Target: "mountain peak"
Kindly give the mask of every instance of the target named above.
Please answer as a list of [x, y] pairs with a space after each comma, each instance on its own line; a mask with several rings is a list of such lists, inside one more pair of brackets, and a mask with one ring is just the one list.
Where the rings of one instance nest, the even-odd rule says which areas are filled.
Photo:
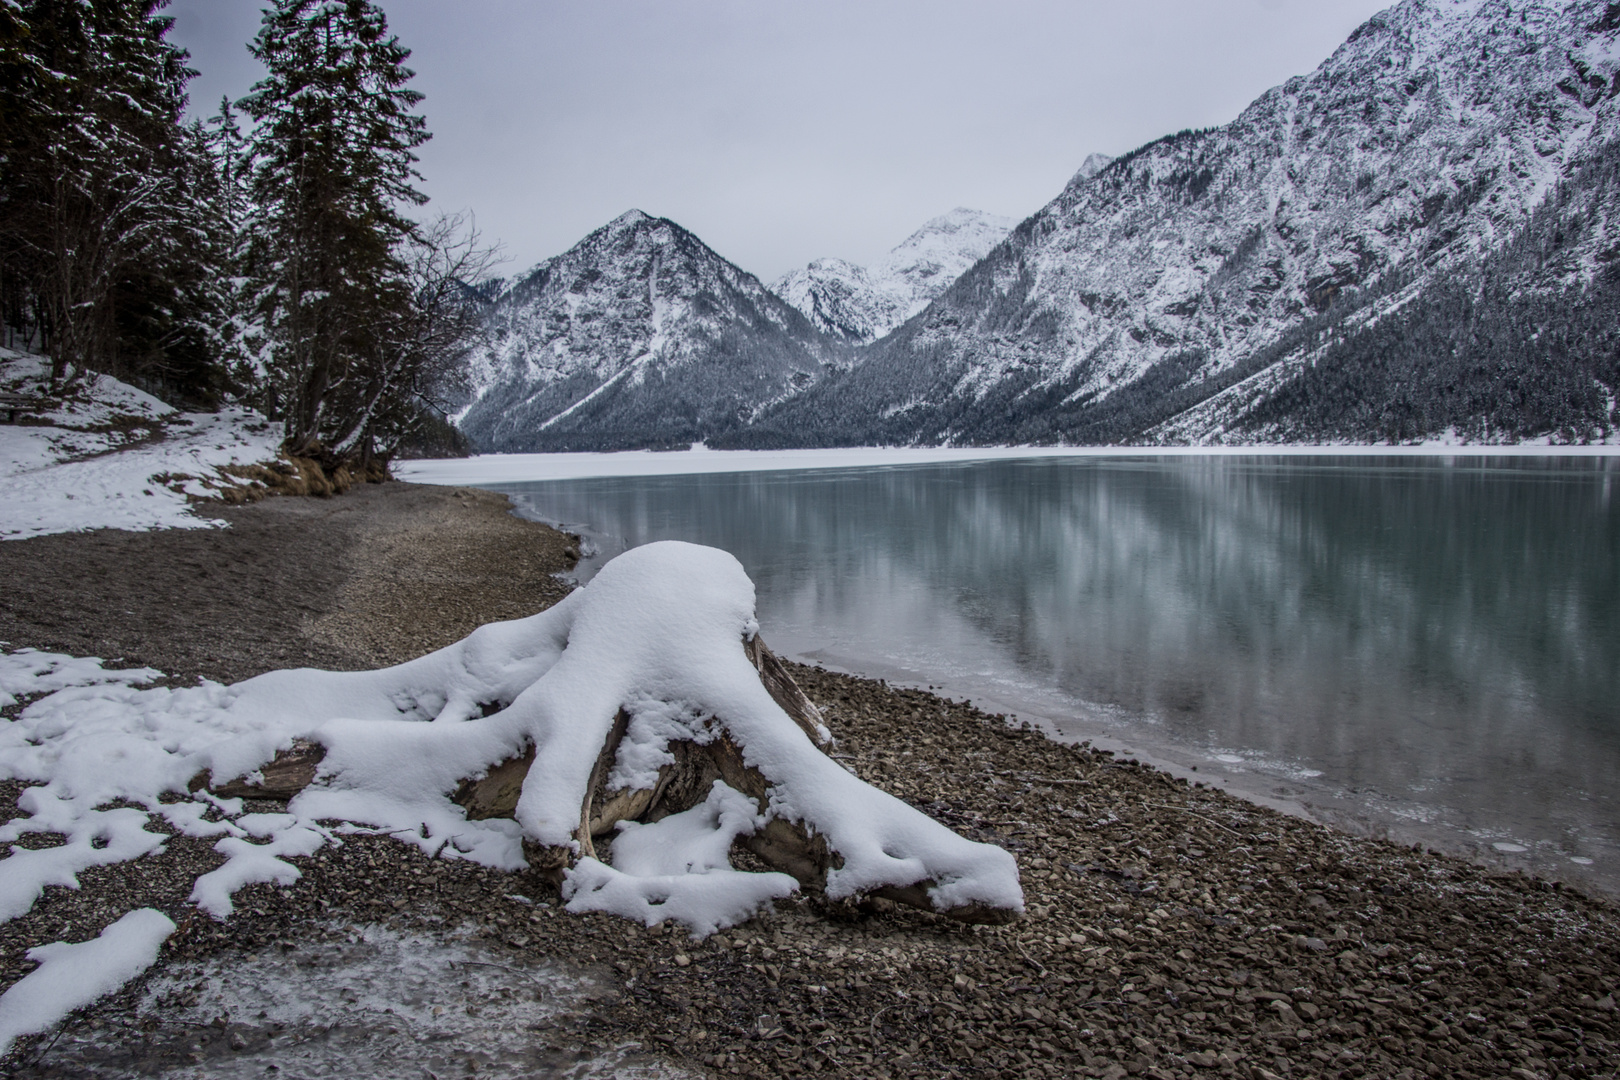
[[960, 207], [931, 219], [867, 269], [837, 258], [818, 259], [778, 280], [772, 289], [806, 316], [819, 329], [862, 344], [882, 336], [920, 310], [1005, 237], [1016, 221], [970, 208]]
[[499, 297], [486, 320], [490, 340], [473, 358], [474, 399], [459, 420], [462, 430], [483, 450], [514, 451], [686, 446], [728, 433], [767, 402], [779, 401], [814, 383], [824, 371], [823, 341], [809, 332], [798, 312], [675, 223], [631, 209], [588, 235], [566, 252], [542, 262]]
[[1091, 153], [1085, 158], [1080, 167], [1071, 180], [1071, 184], [1087, 181], [1093, 178], [1115, 160], [1113, 156], [1100, 153]]

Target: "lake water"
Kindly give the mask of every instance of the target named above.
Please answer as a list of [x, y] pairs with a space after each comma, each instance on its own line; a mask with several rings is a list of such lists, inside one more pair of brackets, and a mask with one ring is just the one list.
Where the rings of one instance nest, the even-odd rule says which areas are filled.
[[1321, 819], [1620, 892], [1620, 461], [1615, 458], [1111, 457], [1094, 456], [834, 469], [494, 483], [528, 515], [587, 534], [607, 557], [626, 547], [673, 537], [731, 550], [755, 580], [763, 635], [780, 652], [837, 668], [922, 685], [1039, 722], [1065, 737], [1091, 739], [1253, 794], [1294, 802]]

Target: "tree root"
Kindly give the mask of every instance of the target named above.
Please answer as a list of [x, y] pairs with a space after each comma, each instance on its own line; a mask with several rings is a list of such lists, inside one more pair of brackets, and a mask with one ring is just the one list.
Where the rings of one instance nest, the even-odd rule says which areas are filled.
[[[629, 713], [620, 708], [596, 760], [571, 845], [545, 845], [525, 838], [523, 849], [529, 867], [560, 886], [566, 870], [581, 858], [597, 857], [596, 839], [611, 836], [622, 821], [653, 822], [703, 803], [717, 779], [752, 799], [762, 815], [768, 810], [771, 784], [757, 768], [746, 764], [742, 749], [724, 732], [704, 744], [688, 739], [668, 744], [675, 762], [662, 766], [651, 788], [609, 790], [606, 785], [631, 719]], [[824, 890], [829, 872], [843, 865], [822, 835], [781, 817], [770, 817], [764, 827], [737, 842], [774, 870], [789, 874], [807, 889]], [[222, 797], [289, 799], [313, 782], [326, 748], [301, 739], [251, 776], [231, 778], [217, 784], [207, 771], [190, 782], [192, 792], [205, 788]], [[482, 776], [464, 780], [450, 796], [472, 820], [514, 817], [524, 782], [536, 756], [532, 745], [520, 754], [494, 765]], [[758, 635], [742, 643], [746, 654], [772, 698], [807, 735], [818, 752], [830, 750], [831, 739], [821, 714]], [[998, 924], [1016, 920], [1016, 911], [974, 903], [939, 911], [929, 895], [935, 882], [927, 880], [872, 889], [867, 895], [966, 922]]]

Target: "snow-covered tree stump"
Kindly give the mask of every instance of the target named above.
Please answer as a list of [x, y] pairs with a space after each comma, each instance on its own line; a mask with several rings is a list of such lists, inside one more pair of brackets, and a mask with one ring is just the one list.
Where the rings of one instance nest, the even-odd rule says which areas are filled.
[[[752, 584], [734, 557], [714, 549], [667, 541], [628, 551], [605, 566], [588, 585], [535, 617], [484, 626], [454, 645], [396, 667], [368, 672], [281, 671], [231, 686], [119, 691], [95, 716], [107, 734], [75, 741], [42, 775], [41, 804], [59, 786], [76, 800], [115, 795], [149, 807], [201, 836], [212, 826], [233, 861], [198, 883], [198, 900], [216, 914], [229, 910], [229, 891], [248, 880], [281, 880], [298, 873], [276, 855], [307, 854], [345, 828], [380, 829], [436, 854], [509, 869], [536, 868], [556, 880], [571, 910], [606, 910], [648, 922], [676, 919], [700, 935], [744, 920], [773, 899], [808, 886], [835, 898], [878, 896], [958, 919], [1002, 923], [1023, 911], [1016, 864], [1007, 851], [964, 838], [855, 776], [825, 753], [832, 739], [819, 713], [758, 635]], [[222, 800], [256, 796], [289, 799], [287, 815], [247, 815], [214, 827], [200, 816], [211, 804], [241, 814]], [[72, 710], [73, 698], [33, 705], [24, 719], [41, 730], [67, 730], [55, 710]], [[773, 871], [739, 872], [729, 861], [738, 842]], [[159, 803], [162, 794], [190, 791], [195, 804]]]

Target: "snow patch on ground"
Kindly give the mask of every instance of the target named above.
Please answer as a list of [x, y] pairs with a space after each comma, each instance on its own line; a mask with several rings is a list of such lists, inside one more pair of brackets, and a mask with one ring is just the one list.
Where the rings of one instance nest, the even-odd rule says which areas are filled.
[[40, 965], [0, 995], [0, 1058], [6, 1054], [17, 1037], [46, 1031], [77, 1009], [93, 1003], [147, 970], [155, 961], [162, 945], [177, 927], [164, 913], [145, 907], [126, 914], [91, 940], [78, 943], [59, 941], [35, 947], [26, 953], [28, 959]]
[[214, 493], [206, 481], [217, 480], [219, 467], [275, 460], [281, 435], [262, 415], [232, 406], [215, 413], [183, 413], [140, 390], [105, 375], [86, 375], [65, 397], [49, 396], [49, 360], [0, 348], [0, 390], [42, 400], [42, 408], [21, 413], [17, 424], [0, 424], [0, 540], [101, 528], [136, 530], [217, 527], [223, 523], [195, 515], [194, 500]]

